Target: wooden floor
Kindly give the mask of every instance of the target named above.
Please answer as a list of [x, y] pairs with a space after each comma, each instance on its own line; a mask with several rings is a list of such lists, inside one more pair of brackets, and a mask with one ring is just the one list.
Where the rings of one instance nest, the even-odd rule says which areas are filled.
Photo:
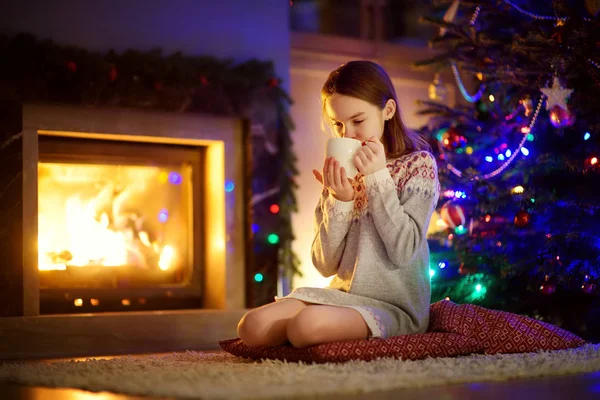
[[[427, 388], [415, 388], [373, 393], [353, 396], [345, 395], [337, 397], [341, 400], [363, 399], [374, 400], [413, 399], [428, 399], [450, 400], [477, 399], [496, 400], [541, 399], [545, 400], [562, 399], [600, 399], [600, 371], [591, 373], [539, 379], [527, 379], [498, 382], [450, 385]], [[154, 398], [122, 395], [105, 392], [99, 393], [94, 393], [76, 389], [58, 389], [35, 387], [28, 387], [0, 384], [0, 399], [5, 400], [130, 400], [138, 399], [156, 400], [160, 398]], [[337, 399], [335, 397], [328, 396], [322, 398]]]

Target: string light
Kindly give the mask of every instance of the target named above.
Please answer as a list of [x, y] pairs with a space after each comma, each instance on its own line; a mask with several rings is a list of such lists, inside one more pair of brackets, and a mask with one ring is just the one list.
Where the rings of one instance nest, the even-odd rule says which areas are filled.
[[[481, 85], [479, 89], [475, 95], [469, 95], [460, 76], [456, 63], [452, 60], [451, 67], [452, 71], [457, 84], [461, 93], [465, 99], [469, 102], [474, 102], [478, 101], [481, 97], [483, 93], [483, 85]], [[475, 24], [481, 10], [480, 6], [477, 6], [472, 15], [469, 23], [471, 27]], [[484, 80], [483, 79], [483, 74], [478, 72], [477, 76], [480, 81]]]
[[490, 94], [488, 98], [490, 102], [494, 102], [495, 100], [495, 96], [492, 94]]
[[467, 197], [466, 192], [462, 191], [447, 190], [445, 191], [444, 192], [444, 197], [448, 198], [452, 198], [463, 199]]
[[228, 192], [232, 192], [234, 190], [235, 186], [235, 184], [231, 181], [227, 181], [225, 184], [225, 191]]
[[474, 95], [470, 95], [467, 91], [461, 78], [456, 62], [452, 61], [451, 64], [451, 68], [459, 90], [467, 102], [473, 103], [479, 100], [483, 93], [483, 85], [480, 85], [479, 89]]
[[462, 235], [468, 232], [468, 230], [465, 226], [461, 225], [457, 226], [454, 230], [456, 234], [461, 235]]
[[259, 273], [256, 273], [254, 276], [254, 280], [257, 282], [261, 282], [265, 279], [264, 278], [263, 274]]
[[512, 112], [505, 116], [505, 121], [509, 121], [515, 118], [523, 107], [524, 106], [520, 103], [519, 103]]
[[275, 244], [279, 243], [279, 237], [277, 234], [273, 233], [272, 233], [270, 234], [269, 234], [267, 239], [270, 244]]
[[434, 270], [430, 268], [429, 270], [429, 274], [430, 278], [433, 278], [435, 274], [435, 271]]
[[[508, 159], [508, 160], [499, 167], [493, 171], [489, 173], [482, 176], [476, 176], [471, 179], [473, 180], [479, 180], [483, 179], [486, 180], [492, 178], [496, 176], [509, 166], [519, 153], [524, 144], [524, 142], [527, 140], [533, 141], [533, 136], [531, 133], [537, 121], [538, 116], [544, 100], [545, 96], [541, 95], [539, 100], [534, 113], [530, 122], [528, 126], [530, 133], [523, 137], [517, 148]], [[462, 172], [450, 164], [448, 163], [447, 168], [458, 177], [462, 177]]]
[[[565, 21], [568, 20], [568, 17], [559, 17], [543, 15], [536, 14], [527, 11], [517, 5], [509, 0], [502, 0], [507, 4], [511, 6], [521, 13], [534, 19], [539, 20]], [[592, 18], [584, 17], [583, 20], [587, 22], [592, 22]]]
[[170, 182], [173, 184], [181, 184], [182, 180], [182, 178], [180, 174], [176, 172], [171, 172], [168, 177], [169, 182]]
[[443, 262], [439, 262], [438, 265], [439, 268], [442, 269], [446, 268], [447, 264], [446, 262], [442, 261]]
[[280, 207], [276, 204], [272, 204], [270, 207], [270, 212], [274, 214], [276, 214], [280, 211]]
[[591, 136], [589, 132], [586, 132], [584, 135], [584, 140], [587, 141], [590, 137]]
[[480, 6], [477, 6], [471, 17], [469, 24], [471, 26], [473, 26], [475, 23], [479, 15], [481, 9]]

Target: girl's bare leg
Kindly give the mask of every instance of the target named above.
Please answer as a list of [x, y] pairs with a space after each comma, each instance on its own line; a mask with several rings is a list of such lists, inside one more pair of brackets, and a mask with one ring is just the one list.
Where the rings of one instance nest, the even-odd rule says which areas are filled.
[[296, 314], [306, 307], [306, 303], [295, 299], [284, 299], [279, 301], [261, 306], [248, 312], [243, 316], [238, 325], [237, 330], [238, 335], [244, 343], [250, 346], [275, 346], [283, 344], [287, 342], [287, 324]]
[[288, 339], [293, 346], [300, 348], [328, 342], [367, 339], [369, 334], [369, 329], [364, 319], [359, 312], [351, 308], [322, 305], [308, 305], [301, 309], [291, 320], [287, 325], [287, 335]]

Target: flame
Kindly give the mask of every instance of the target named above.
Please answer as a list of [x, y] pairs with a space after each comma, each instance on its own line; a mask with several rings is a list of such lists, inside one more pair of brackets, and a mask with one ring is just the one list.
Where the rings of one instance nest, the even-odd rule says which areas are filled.
[[174, 254], [174, 250], [170, 245], [169, 247], [168, 245], [163, 248], [159, 261], [158, 265], [161, 270], [168, 270], [171, 266]]
[[[176, 249], [170, 245], [164, 245], [157, 239], [152, 240], [150, 234], [142, 228], [143, 217], [126, 212], [123, 205], [137, 189], [143, 188], [146, 181], [157, 178], [159, 172], [157, 168], [149, 167], [126, 167], [139, 175], [143, 173], [143, 179], [138, 179], [118, 190], [115, 183], [103, 183], [98, 192], [97, 183], [93, 178], [100, 170], [106, 175], [119, 166], [49, 164], [45, 163], [43, 173], [40, 174], [40, 199], [38, 250], [38, 270], [65, 270], [69, 267], [101, 266], [108, 267], [134, 266], [144, 268], [157, 267], [164, 271], [173, 267], [176, 256]], [[68, 193], [57, 183], [61, 178], [71, 184], [75, 182], [89, 191], [96, 188], [96, 195], [87, 197], [80, 193]], [[87, 170], [91, 176], [87, 181], [81, 177]], [[109, 204], [108, 211], [103, 211], [105, 204]]]

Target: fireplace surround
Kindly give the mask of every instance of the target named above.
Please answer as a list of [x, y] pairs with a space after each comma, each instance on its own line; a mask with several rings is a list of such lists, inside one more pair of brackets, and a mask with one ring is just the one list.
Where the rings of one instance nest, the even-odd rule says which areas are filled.
[[[249, 236], [249, 142], [248, 122], [233, 118], [149, 111], [120, 108], [115, 109], [43, 104], [25, 104], [20, 107], [21, 125], [4, 124], [5, 144], [1, 151], [3, 168], [5, 186], [1, 198], [5, 224], [0, 248], [3, 252], [0, 286], [0, 353], [5, 358], [38, 355], [77, 355], [137, 352], [135, 344], [144, 343], [144, 351], [162, 351], [212, 346], [217, 339], [234, 335], [235, 323], [245, 310], [245, 275]], [[138, 206], [150, 210], [145, 213], [161, 220], [149, 224], [148, 232], [138, 229], [136, 238], [158, 251], [174, 244], [182, 244], [179, 273], [158, 266], [161, 253], [157, 252], [154, 262], [137, 283], [123, 271], [135, 269], [135, 263], [125, 265], [97, 265], [101, 261], [110, 264], [105, 255], [89, 258], [92, 262], [88, 284], [79, 276], [85, 271], [80, 262], [44, 271], [38, 270], [38, 237], [39, 211], [51, 202], [48, 193], [55, 193], [44, 180], [45, 192], [40, 192], [42, 174], [48, 175], [48, 165], [52, 174], [62, 168], [61, 182], [80, 179], [73, 167], [104, 168], [103, 179], [94, 181], [92, 186], [118, 175], [135, 175], [132, 171], [143, 167], [148, 170], [137, 173], [168, 184], [178, 180], [179, 195], [141, 193], [149, 199], [138, 201]], [[106, 228], [117, 224], [102, 212], [86, 226]], [[190, 225], [168, 230], [164, 223], [164, 211]], [[57, 263], [77, 258], [64, 246], [52, 254]], [[67, 337], [78, 337], [81, 342], [76, 350], [61, 344]], [[88, 243], [99, 240], [79, 232], [70, 239]], [[147, 204], [162, 196], [164, 205]], [[111, 188], [108, 192], [118, 196], [124, 190]], [[82, 213], [70, 218], [81, 223]], [[63, 228], [57, 229], [55, 235], [66, 235]], [[98, 254], [100, 242], [91, 249]], [[224, 191], [225, 183], [234, 190]], [[171, 204], [172, 210], [164, 210], [167, 203]], [[153, 242], [149, 236], [162, 237]], [[129, 331], [132, 340], [124, 339]], [[102, 190], [96, 186], [95, 196]], [[114, 211], [114, 203], [108, 209]]]

